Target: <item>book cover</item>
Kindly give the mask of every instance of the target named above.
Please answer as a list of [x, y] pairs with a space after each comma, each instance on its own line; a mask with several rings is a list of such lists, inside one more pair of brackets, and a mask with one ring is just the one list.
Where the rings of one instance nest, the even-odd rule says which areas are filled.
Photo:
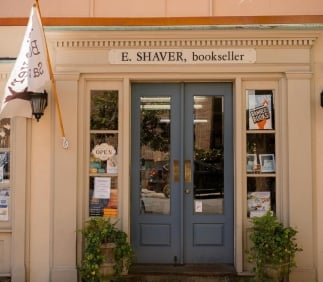
[[248, 97], [249, 122], [249, 129], [273, 129], [272, 116], [272, 94], [265, 95], [257, 95], [249, 94]]
[[271, 210], [271, 198], [270, 193], [269, 191], [266, 191], [262, 192], [248, 192], [247, 198], [248, 204], [248, 213], [250, 217], [255, 217], [262, 216]]

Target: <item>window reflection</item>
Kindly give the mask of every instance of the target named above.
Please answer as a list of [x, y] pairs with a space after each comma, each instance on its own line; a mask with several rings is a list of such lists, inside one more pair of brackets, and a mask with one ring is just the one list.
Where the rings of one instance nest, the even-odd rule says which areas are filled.
[[170, 133], [170, 97], [141, 97], [141, 127], [140, 137], [141, 143], [141, 212], [144, 213], [169, 214], [170, 210], [170, 190], [169, 177]]
[[224, 194], [224, 169], [223, 162], [224, 158], [223, 151], [223, 97], [216, 96], [195, 96], [194, 103], [194, 196], [195, 206], [194, 204], [195, 213], [209, 213], [222, 214], [223, 212]]
[[90, 130], [118, 130], [118, 91], [114, 90], [105, 91], [101, 90], [91, 90], [91, 109]]

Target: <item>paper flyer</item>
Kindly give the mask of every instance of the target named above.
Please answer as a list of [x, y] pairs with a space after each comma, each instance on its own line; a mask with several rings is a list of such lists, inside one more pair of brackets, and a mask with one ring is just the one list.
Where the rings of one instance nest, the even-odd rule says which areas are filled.
[[94, 180], [94, 191], [93, 198], [100, 199], [108, 199], [110, 198], [111, 186], [111, 178], [109, 177], [95, 177]]

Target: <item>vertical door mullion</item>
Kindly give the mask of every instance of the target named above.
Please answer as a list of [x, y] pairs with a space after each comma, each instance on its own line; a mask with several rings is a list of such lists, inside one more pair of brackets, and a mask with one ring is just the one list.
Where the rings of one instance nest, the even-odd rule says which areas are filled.
[[[181, 169], [180, 185], [179, 190], [180, 188], [179, 204], [181, 208], [180, 211], [180, 234], [181, 234], [180, 238], [185, 238], [184, 233], [184, 215], [185, 211], [184, 204], [184, 188], [185, 190], [184, 183], [184, 173], [185, 153], [185, 149], [183, 145], [184, 144], [185, 144], [184, 138], [185, 140], [185, 128], [184, 124], [185, 116], [185, 110], [184, 112], [185, 107], [184, 103], [185, 97], [185, 90], [184, 85], [182, 82], [180, 89], [179, 97], [180, 105], [180, 115], [179, 113], [180, 121], [180, 131], [179, 129], [180, 137], [180, 143], [179, 145]], [[180, 263], [183, 264], [184, 262], [184, 239], [182, 239], [180, 243], [181, 243], [180, 250], [181, 256]]]

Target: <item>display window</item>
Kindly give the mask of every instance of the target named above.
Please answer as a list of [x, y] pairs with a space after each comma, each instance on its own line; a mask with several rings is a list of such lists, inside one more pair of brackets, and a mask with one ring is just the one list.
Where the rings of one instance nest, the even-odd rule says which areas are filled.
[[89, 216], [118, 217], [118, 143], [119, 139], [118, 128], [118, 90], [113, 90], [109, 91], [103, 90], [92, 90], [90, 94], [90, 131], [89, 146], [90, 150], [89, 155]]
[[275, 100], [274, 90], [271, 89], [263, 90], [250, 89], [246, 91], [246, 151], [247, 195], [247, 217], [263, 216], [268, 211], [276, 211], [276, 169], [275, 159], [276, 150], [275, 117], [274, 98]]
[[11, 219], [10, 210], [11, 195], [10, 184], [10, 119], [6, 118], [0, 121], [0, 228], [4, 226], [1, 225], [7, 225]]

